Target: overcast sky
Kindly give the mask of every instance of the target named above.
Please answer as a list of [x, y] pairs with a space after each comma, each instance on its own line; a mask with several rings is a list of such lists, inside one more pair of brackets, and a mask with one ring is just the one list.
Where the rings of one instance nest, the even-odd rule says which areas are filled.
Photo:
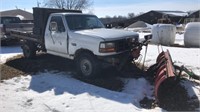
[[[92, 12], [99, 17], [111, 16], [111, 17], [115, 15], [118, 16], [118, 15], [127, 16], [128, 13], [133, 13], [138, 14], [141, 12], [147, 12], [151, 10], [175, 10], [184, 11], [199, 10], [200, 8], [200, 0], [156, 0], [93, 0], [93, 4], [89, 10], [90, 11]], [[32, 7], [36, 7], [37, 5], [37, 1], [38, 1], [43, 4], [43, 0], [0, 0], [0, 10], [9, 10], [18, 8], [20, 9], [24, 9], [27, 11], [32, 12]], [[88, 12], [88, 10], [86, 11], [83, 12]]]

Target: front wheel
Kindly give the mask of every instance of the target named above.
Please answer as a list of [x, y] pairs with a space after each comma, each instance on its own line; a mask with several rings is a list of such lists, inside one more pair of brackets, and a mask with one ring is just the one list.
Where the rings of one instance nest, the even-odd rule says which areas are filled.
[[100, 66], [98, 60], [95, 56], [89, 53], [85, 53], [81, 54], [81, 55], [77, 57], [76, 62], [77, 69], [78, 73], [85, 77], [89, 78], [94, 77], [98, 75], [100, 71]]

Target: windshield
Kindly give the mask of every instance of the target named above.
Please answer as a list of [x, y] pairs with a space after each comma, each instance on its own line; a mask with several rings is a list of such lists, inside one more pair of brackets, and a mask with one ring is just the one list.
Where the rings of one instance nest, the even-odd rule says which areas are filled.
[[104, 28], [104, 26], [96, 16], [90, 15], [66, 15], [66, 20], [68, 24], [69, 29], [72, 30], [78, 30], [89, 29], [100, 28]]
[[1, 19], [1, 24], [5, 24], [14, 23], [20, 23], [21, 22], [19, 18], [17, 17], [1, 17], [0, 21]]

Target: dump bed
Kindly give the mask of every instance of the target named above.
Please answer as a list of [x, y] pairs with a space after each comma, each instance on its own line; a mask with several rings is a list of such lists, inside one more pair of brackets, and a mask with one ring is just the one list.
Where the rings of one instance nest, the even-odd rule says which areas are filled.
[[74, 10], [58, 9], [46, 8], [42, 8], [34, 7], [33, 10], [34, 23], [33, 34], [37, 36], [36, 37], [41, 39], [42, 37], [42, 41], [45, 33], [45, 30], [48, 18], [51, 13], [67, 12], [68, 13], [82, 13], [82, 11], [78, 10]]

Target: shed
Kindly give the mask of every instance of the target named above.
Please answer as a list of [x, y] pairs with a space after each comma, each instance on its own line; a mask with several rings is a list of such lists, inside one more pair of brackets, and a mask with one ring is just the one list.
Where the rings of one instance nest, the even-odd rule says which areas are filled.
[[184, 22], [186, 22], [183, 24], [186, 24], [190, 22], [200, 22], [200, 10], [196, 11], [195, 11], [190, 14], [189, 15], [185, 20]]
[[171, 24], [180, 24], [184, 23], [184, 19], [188, 16], [188, 13], [187, 12], [179, 11], [165, 11], [155, 10], [151, 10], [151, 11], [144, 13], [133, 18], [118, 22], [113, 22], [111, 23], [113, 26], [114, 27], [118, 25], [119, 23], [123, 23], [124, 25], [124, 27], [126, 27], [138, 21], [144, 21], [146, 23], [153, 25], [153, 24], [157, 24], [160, 19], [167, 18], [169, 19]]

